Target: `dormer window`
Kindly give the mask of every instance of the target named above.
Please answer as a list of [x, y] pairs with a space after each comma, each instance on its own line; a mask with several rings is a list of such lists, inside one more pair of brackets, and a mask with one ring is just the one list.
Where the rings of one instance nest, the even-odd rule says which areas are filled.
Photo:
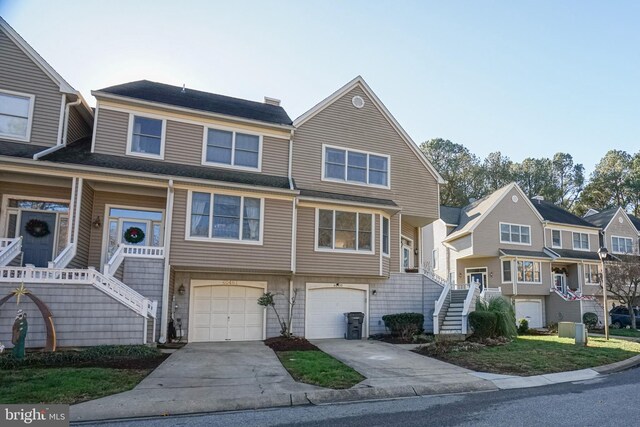
[[164, 155], [164, 145], [166, 121], [161, 119], [142, 116], [130, 114], [129, 133], [129, 138], [127, 146], [127, 154], [144, 157], [157, 158], [163, 159]]
[[35, 96], [8, 91], [0, 90], [0, 138], [8, 139], [26, 142], [30, 141], [31, 125]]
[[207, 128], [205, 132], [205, 145], [203, 155], [203, 164], [208, 164], [218, 166], [225, 166], [243, 169], [260, 170], [261, 146], [261, 137], [257, 135], [231, 131], [227, 130]]
[[389, 156], [360, 151], [329, 146], [324, 145], [323, 148], [323, 161], [322, 179], [326, 181], [336, 181], [359, 185], [364, 185], [389, 188], [389, 166], [390, 160]]

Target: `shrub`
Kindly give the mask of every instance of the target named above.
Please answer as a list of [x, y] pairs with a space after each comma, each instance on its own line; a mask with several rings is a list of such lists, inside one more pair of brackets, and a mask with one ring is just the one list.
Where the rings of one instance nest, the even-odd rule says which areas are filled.
[[592, 330], [596, 328], [599, 319], [597, 314], [592, 312], [585, 312], [583, 316], [583, 322], [587, 328], [588, 330]]
[[469, 324], [473, 330], [473, 334], [479, 338], [489, 338], [494, 336], [498, 319], [495, 313], [488, 311], [475, 311], [468, 314]]
[[420, 313], [400, 313], [398, 314], [383, 315], [382, 319], [385, 323], [385, 327], [390, 330], [393, 335], [399, 336], [404, 340], [409, 340], [415, 335], [420, 333], [423, 331], [424, 315]]
[[529, 332], [529, 322], [524, 318], [523, 318], [519, 320], [517, 332], [518, 332], [518, 335], [523, 335]]
[[486, 302], [481, 300], [477, 300], [476, 307], [476, 311], [489, 311], [495, 313], [497, 317], [495, 336], [510, 338], [517, 337], [517, 332], [515, 315], [515, 311], [510, 301], [503, 297], [495, 297]]
[[549, 324], [548, 322], [547, 328], [549, 331], [549, 332], [553, 334], [558, 332], [558, 323], [556, 322], [550, 322]]

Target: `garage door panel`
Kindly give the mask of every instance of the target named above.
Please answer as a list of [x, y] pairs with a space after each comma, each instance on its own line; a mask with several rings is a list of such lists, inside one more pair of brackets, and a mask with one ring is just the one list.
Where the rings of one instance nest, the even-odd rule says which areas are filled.
[[533, 328], [539, 328], [543, 326], [542, 315], [542, 306], [540, 301], [516, 301], [515, 305], [516, 309], [516, 316], [517, 320], [524, 318], [529, 322], [529, 326]]
[[207, 288], [211, 289], [210, 294], [212, 297], [217, 298], [227, 298], [229, 295], [229, 287], [227, 286], [210, 286]]
[[309, 290], [307, 301], [307, 321], [306, 334], [307, 338], [343, 338], [346, 328], [344, 313], [349, 312], [361, 312], [366, 313], [366, 292], [360, 289], [338, 288], [333, 287], [331, 288], [321, 288]]

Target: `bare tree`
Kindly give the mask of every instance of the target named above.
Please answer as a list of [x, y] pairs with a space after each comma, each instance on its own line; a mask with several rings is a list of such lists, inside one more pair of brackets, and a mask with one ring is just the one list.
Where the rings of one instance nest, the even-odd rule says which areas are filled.
[[288, 317], [281, 316], [276, 307], [275, 296], [278, 295], [282, 295], [282, 293], [274, 294], [270, 292], [267, 292], [258, 299], [258, 305], [272, 308], [276, 316], [281, 329], [281, 336], [288, 338], [292, 338], [292, 331], [293, 309], [295, 305], [297, 297], [298, 289], [294, 289], [290, 299], [287, 299], [288, 306]]
[[640, 297], [640, 259], [636, 256], [619, 256], [620, 261], [610, 261], [606, 262], [606, 287], [609, 294], [614, 296], [627, 306], [630, 315], [632, 328], [636, 330], [636, 320], [633, 308], [637, 298]]

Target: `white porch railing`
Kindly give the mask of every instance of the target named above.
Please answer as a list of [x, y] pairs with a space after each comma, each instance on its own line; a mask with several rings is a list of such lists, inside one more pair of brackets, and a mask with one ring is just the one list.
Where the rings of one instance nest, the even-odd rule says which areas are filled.
[[462, 316], [462, 334], [468, 334], [468, 317], [470, 312], [475, 311], [475, 303], [480, 294], [480, 289], [478, 285], [474, 283], [469, 286], [469, 290], [465, 299], [463, 307]]
[[0, 267], [0, 281], [8, 283], [38, 283], [61, 284], [80, 284], [91, 285], [144, 317], [156, 317], [157, 301], [151, 301], [113, 277], [101, 273], [92, 268], [84, 269], [41, 268], [28, 266], [26, 267]]
[[445, 279], [441, 277], [434, 273], [431, 269], [427, 268], [423, 268], [422, 270], [422, 274], [423, 274], [430, 279], [443, 287], [449, 284], [448, 280]]
[[4, 238], [0, 239], [0, 267], [8, 265], [15, 257], [19, 255], [22, 250], [22, 236], [17, 238]]
[[66, 268], [69, 264], [76, 254], [76, 247], [75, 243], [71, 243], [53, 260], [48, 263], [48, 268], [57, 269]]
[[563, 300], [568, 301], [592, 300], [596, 299], [592, 296], [585, 296], [578, 292], [575, 292], [569, 289], [566, 290], [566, 294], [556, 288], [551, 288], [551, 292], [554, 292], [562, 298]]
[[485, 287], [482, 291], [479, 296], [483, 301], [487, 301], [493, 298], [497, 297], [502, 296], [502, 294], [501, 287], [495, 288], [489, 288]]
[[120, 244], [107, 263], [105, 263], [103, 270], [104, 274], [113, 276], [116, 272], [125, 258], [139, 258], [164, 259], [165, 250], [164, 247], [146, 246], [140, 246]]
[[441, 314], [446, 314], [446, 310], [448, 309], [448, 302], [446, 308], [444, 303], [450, 301], [450, 293], [451, 287], [449, 283], [445, 283], [442, 291], [440, 297], [436, 301], [434, 309], [433, 318], [433, 324], [434, 334], [439, 334], [440, 320]]

